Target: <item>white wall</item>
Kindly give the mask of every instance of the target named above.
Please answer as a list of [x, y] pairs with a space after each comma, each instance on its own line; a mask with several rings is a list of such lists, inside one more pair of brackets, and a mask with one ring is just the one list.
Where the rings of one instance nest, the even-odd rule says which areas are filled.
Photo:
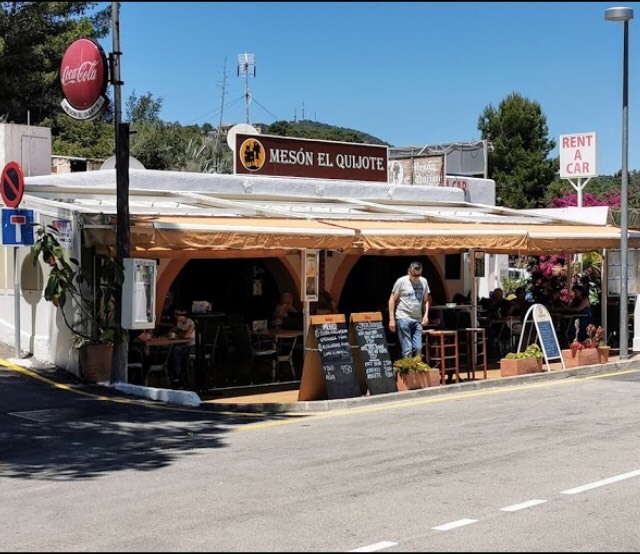
[[4, 167], [8, 162], [14, 161], [20, 163], [25, 177], [51, 174], [51, 161], [52, 149], [51, 132], [49, 128], [22, 125], [6, 124], [0, 124], [0, 166]]

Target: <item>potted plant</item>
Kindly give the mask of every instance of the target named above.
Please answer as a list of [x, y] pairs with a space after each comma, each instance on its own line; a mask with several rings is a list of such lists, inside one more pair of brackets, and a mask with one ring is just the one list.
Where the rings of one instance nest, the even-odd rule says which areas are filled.
[[404, 357], [395, 361], [393, 365], [393, 370], [396, 376], [398, 390], [402, 391], [440, 385], [440, 373], [438, 369], [433, 369], [426, 363], [422, 359], [420, 355], [413, 357]]
[[514, 376], [542, 371], [542, 364], [543, 354], [542, 350], [538, 344], [535, 343], [528, 346], [525, 351], [517, 353], [508, 353], [504, 358], [500, 360], [501, 374], [502, 377]]
[[[582, 341], [577, 340], [580, 323], [576, 318], [575, 325], [576, 333], [575, 338], [568, 349], [562, 350], [562, 354], [566, 367], [576, 367], [601, 363], [601, 356], [599, 348], [601, 343], [604, 332], [602, 327], [589, 324], [586, 329], [587, 337]], [[608, 350], [606, 356], [608, 361]]]
[[[95, 382], [110, 380], [114, 338], [118, 337], [127, 340], [127, 335], [115, 317], [115, 307], [118, 293], [121, 289], [124, 279], [123, 267], [114, 259], [104, 255], [96, 255], [93, 274], [87, 273], [78, 260], [73, 258], [65, 259], [63, 250], [58, 240], [58, 230], [52, 226], [38, 225], [35, 230], [36, 239], [31, 249], [34, 266], [41, 257], [50, 269], [44, 292], [44, 298], [60, 309], [64, 323], [73, 334], [73, 347], [78, 348], [83, 376], [88, 380]], [[77, 311], [71, 321], [65, 308], [70, 303]]]

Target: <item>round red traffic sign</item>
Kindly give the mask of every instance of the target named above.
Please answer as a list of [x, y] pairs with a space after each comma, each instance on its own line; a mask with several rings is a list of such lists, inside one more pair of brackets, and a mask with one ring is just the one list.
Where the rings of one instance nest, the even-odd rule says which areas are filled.
[[24, 191], [24, 177], [22, 168], [18, 162], [8, 162], [3, 169], [0, 181], [0, 192], [5, 205], [10, 208], [16, 208], [20, 203], [22, 199]]

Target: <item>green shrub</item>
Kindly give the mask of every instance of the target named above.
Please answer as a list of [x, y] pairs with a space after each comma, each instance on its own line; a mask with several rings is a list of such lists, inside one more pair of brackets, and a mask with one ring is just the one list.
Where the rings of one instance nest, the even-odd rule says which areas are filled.
[[426, 372], [431, 369], [429, 365], [423, 361], [420, 355], [413, 357], [404, 357], [395, 361], [393, 365], [393, 372], [400, 374], [408, 374], [413, 373]]
[[510, 353], [506, 354], [505, 358], [510, 359], [514, 359], [533, 358], [542, 359], [544, 355], [542, 350], [539, 345], [534, 343], [534, 344], [529, 345], [525, 351], [517, 353]]

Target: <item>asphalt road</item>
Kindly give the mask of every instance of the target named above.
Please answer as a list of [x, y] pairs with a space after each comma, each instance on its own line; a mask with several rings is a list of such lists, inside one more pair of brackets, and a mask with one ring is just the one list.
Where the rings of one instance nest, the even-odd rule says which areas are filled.
[[490, 388], [319, 414], [266, 416], [209, 413], [202, 409], [181, 409], [115, 396], [105, 389], [68, 382], [63, 388], [15, 371], [0, 368], [0, 551], [323, 551], [478, 551], [639, 551], [640, 477], [639, 370], [631, 370], [609, 375], [569, 378], [510, 387]]

